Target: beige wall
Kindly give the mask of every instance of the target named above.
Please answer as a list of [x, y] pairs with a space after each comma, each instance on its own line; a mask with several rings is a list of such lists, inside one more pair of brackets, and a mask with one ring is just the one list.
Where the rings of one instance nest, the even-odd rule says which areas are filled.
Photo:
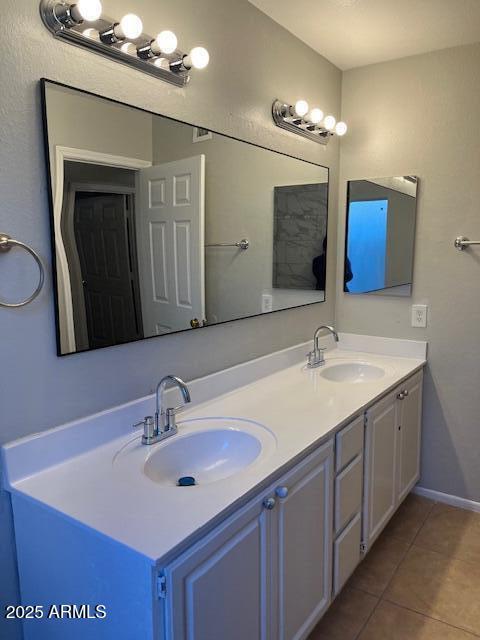
[[81, 94], [60, 86], [48, 84], [46, 90], [46, 100], [49, 124], [49, 146], [52, 164], [54, 162], [56, 145], [137, 159], [152, 162], [152, 118], [150, 114], [137, 110], [133, 110], [110, 101], [103, 101], [87, 94]]
[[[189, 87], [182, 90], [107, 59], [54, 39], [40, 21], [37, 0], [2, 0], [0, 28], [0, 84], [2, 88], [0, 130], [0, 228], [38, 250], [48, 270], [44, 291], [36, 302], [22, 309], [0, 310], [3, 362], [8, 363], [8, 374], [0, 377], [1, 426], [0, 443], [20, 437], [146, 394], [164, 374], [174, 372], [187, 380], [307, 339], [317, 324], [334, 320], [334, 250], [330, 251], [326, 303], [167, 337], [61, 358], [56, 356], [47, 191], [38, 80], [43, 76], [150, 110], [209, 127], [332, 167], [333, 176], [330, 221], [331, 248], [336, 245], [336, 177], [338, 173], [338, 141], [333, 141], [326, 149], [276, 128], [271, 119], [271, 101], [276, 97], [293, 100], [300, 95], [323, 106], [326, 111], [336, 113], [340, 111], [341, 72], [244, 0], [192, 0], [174, 1], [136, 0], [134, 7], [153, 34], [167, 27], [177, 32], [184, 49], [203, 43], [211, 53], [211, 65], [203, 72], [195, 72]], [[14, 602], [16, 591], [9, 504], [5, 494], [0, 495], [0, 599]], [[2, 268], [1, 296], [15, 297], [28, 292], [34, 272], [30, 272], [22, 256]], [[133, 9], [130, 0], [103, 0], [105, 14], [119, 16]], [[16, 629], [0, 616], [0, 638], [12, 639]]]
[[[480, 237], [480, 129], [478, 125], [480, 110], [480, 45], [472, 45], [348, 71], [344, 74], [342, 117], [350, 124], [350, 133], [342, 142], [339, 212], [339, 275], [342, 263], [346, 180], [366, 177], [411, 174], [420, 176], [412, 298], [398, 299], [376, 296], [347, 296], [342, 291], [339, 277], [336, 316], [340, 330], [377, 335], [423, 339], [429, 341], [429, 364], [425, 387], [423, 455], [421, 483], [424, 487], [480, 501], [480, 289], [480, 253], [478, 248], [461, 254], [453, 248], [454, 238], [462, 233], [472, 238]], [[410, 307], [412, 303], [427, 303], [430, 308], [428, 329], [415, 329], [410, 327]]]

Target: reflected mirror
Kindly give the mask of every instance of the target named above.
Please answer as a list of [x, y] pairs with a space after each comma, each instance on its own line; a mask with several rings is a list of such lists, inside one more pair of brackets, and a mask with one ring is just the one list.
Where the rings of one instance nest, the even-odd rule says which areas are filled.
[[412, 283], [417, 189], [418, 178], [412, 176], [397, 176], [384, 178], [349, 181], [347, 192], [347, 220], [344, 274], [344, 291], [352, 294], [369, 293], [402, 296], [410, 296]]
[[325, 297], [328, 176], [327, 168], [213, 132], [47, 81], [42, 81], [46, 137], [50, 173], [56, 283], [58, 355], [98, 348], [323, 301]]

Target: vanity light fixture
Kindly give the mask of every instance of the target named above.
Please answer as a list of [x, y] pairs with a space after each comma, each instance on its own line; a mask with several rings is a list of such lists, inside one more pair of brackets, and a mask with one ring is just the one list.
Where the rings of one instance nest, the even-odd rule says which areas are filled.
[[343, 136], [347, 131], [347, 125], [343, 122], [337, 122], [333, 115], [328, 115], [324, 117], [323, 111], [319, 108], [315, 107], [310, 110], [307, 101], [299, 99], [293, 105], [277, 100], [274, 101], [272, 107], [272, 115], [277, 126], [322, 144], [327, 145], [332, 135]]
[[143, 32], [143, 24], [140, 17], [132, 13], [127, 13], [118, 21], [103, 15], [101, 0], [40, 0], [40, 11], [43, 22], [54, 36], [108, 57], [178, 86], [185, 86], [190, 80], [189, 72], [192, 68], [204, 69], [209, 64], [209, 55], [206, 49], [198, 46], [191, 49], [189, 53], [184, 53], [177, 48], [178, 44], [177, 37], [172, 31], [165, 29], [154, 38]]

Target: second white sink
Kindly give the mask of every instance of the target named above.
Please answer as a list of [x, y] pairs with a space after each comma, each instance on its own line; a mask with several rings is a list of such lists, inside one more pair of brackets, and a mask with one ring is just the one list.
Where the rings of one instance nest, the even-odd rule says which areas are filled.
[[386, 374], [385, 370], [378, 366], [363, 362], [346, 362], [327, 366], [321, 373], [323, 377], [331, 381], [337, 382], [358, 383], [367, 382], [381, 378]]

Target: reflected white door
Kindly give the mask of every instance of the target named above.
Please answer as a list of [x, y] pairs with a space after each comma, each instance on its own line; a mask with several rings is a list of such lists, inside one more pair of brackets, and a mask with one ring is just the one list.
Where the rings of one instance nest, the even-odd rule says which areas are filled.
[[161, 334], [188, 328], [197, 318], [200, 324], [205, 317], [204, 266], [204, 198], [205, 156], [199, 156], [154, 166], [138, 171], [136, 225], [144, 336]]

